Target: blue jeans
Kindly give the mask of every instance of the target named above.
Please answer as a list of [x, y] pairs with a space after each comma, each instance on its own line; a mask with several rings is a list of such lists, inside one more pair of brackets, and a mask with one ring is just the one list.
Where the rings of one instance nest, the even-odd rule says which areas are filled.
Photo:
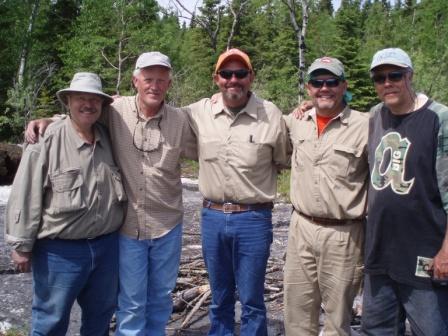
[[116, 303], [118, 283], [118, 259], [117, 232], [93, 239], [73, 240], [45, 239], [37, 240], [32, 253], [33, 294], [31, 335], [37, 335], [56, 336], [65, 335], [68, 327], [72, 305], [77, 301], [82, 311], [81, 335], [102, 336], [109, 335], [109, 323], [116, 308]]
[[413, 335], [422, 336], [448, 336], [448, 287], [434, 287], [431, 289], [418, 289], [411, 286], [396, 282], [386, 275], [370, 275], [366, 274], [365, 281], [363, 303], [362, 326], [362, 335], [375, 336], [387, 336], [404, 335], [405, 331], [405, 319], [407, 318], [410, 324]]
[[179, 267], [182, 241], [182, 225], [179, 224], [167, 234], [160, 238], [148, 240], [137, 240], [123, 235], [119, 235], [119, 288], [117, 318], [117, 326], [116, 335], [128, 336], [133, 335], [165, 335], [165, 328], [172, 312], [172, 302], [171, 293], [175, 286]]
[[209, 335], [233, 335], [235, 324], [234, 317], [236, 300], [235, 295], [236, 289], [242, 306], [240, 335], [245, 336], [263, 336], [267, 334], [266, 308], [264, 302], [264, 283], [267, 261], [269, 257], [273, 235], [272, 230], [272, 213], [269, 209], [228, 214], [212, 209], [202, 208], [202, 244], [204, 259], [209, 275], [212, 297], [209, 315], [211, 323]]

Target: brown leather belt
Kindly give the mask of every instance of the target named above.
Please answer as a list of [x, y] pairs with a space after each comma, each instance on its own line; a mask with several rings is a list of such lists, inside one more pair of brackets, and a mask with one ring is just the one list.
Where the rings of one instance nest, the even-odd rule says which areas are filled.
[[243, 212], [248, 211], [254, 210], [269, 209], [273, 209], [273, 203], [271, 202], [251, 204], [241, 204], [228, 202], [220, 203], [216, 203], [209, 200], [203, 199], [203, 207], [224, 212], [225, 213]]
[[364, 219], [365, 218], [349, 219], [335, 219], [312, 216], [307, 215], [299, 211], [297, 211], [300, 215], [301, 216], [316, 224], [327, 226], [334, 226], [347, 224], [355, 222], [363, 221]]

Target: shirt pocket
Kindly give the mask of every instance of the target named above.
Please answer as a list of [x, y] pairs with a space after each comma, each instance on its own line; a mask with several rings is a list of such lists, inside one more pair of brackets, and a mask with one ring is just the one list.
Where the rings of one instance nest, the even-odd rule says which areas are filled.
[[64, 171], [60, 171], [50, 175], [50, 179], [53, 191], [50, 208], [56, 213], [75, 211], [86, 207], [85, 202], [82, 196], [82, 187], [84, 183], [83, 177], [79, 168], [70, 168]]
[[233, 154], [230, 158], [234, 163], [235, 166], [241, 168], [254, 168], [258, 166], [263, 166], [268, 163], [272, 161], [272, 155], [271, 148], [267, 145], [262, 143], [246, 142], [234, 142], [231, 146], [231, 150]]
[[221, 142], [213, 141], [211, 142], [202, 142], [200, 145], [200, 153], [199, 157], [205, 161], [209, 162], [212, 161], [216, 161], [218, 158], [219, 154], [219, 150], [222, 146]]
[[345, 178], [349, 175], [351, 171], [356, 169], [359, 165], [361, 158], [363, 152], [361, 148], [345, 145], [339, 144], [335, 144], [332, 146], [333, 150], [333, 154], [330, 158], [330, 174], [335, 178]]
[[180, 162], [180, 158], [181, 148], [168, 146], [163, 144], [160, 159], [156, 165], [155, 166], [156, 168], [167, 171], [171, 173], [175, 173], [177, 169], [179, 169], [180, 165], [179, 160]]

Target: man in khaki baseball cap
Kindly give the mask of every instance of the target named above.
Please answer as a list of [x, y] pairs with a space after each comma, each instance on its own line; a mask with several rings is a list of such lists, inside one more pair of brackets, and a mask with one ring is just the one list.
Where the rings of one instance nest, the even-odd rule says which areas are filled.
[[123, 222], [125, 196], [120, 174], [113, 158], [111, 144], [107, 130], [97, 122], [104, 106], [111, 103], [112, 98], [103, 92], [100, 78], [94, 73], [81, 72], [74, 75], [69, 88], [58, 91], [57, 96], [68, 108], [70, 117], [54, 122], [38, 143], [27, 145], [13, 184], [6, 210], [5, 239], [12, 248], [12, 258], [18, 272], [33, 272], [33, 297], [31, 335], [66, 335], [71, 308], [75, 300], [79, 303], [83, 315], [80, 333], [88, 335], [108, 335], [110, 320], [115, 310], [118, 285], [118, 230]]
[[351, 308], [362, 281], [363, 249], [368, 181], [367, 143], [368, 137], [368, 114], [351, 109], [348, 104], [347, 87], [343, 65], [338, 59], [326, 56], [316, 59], [310, 66], [307, 72], [307, 91], [314, 107], [306, 113], [302, 119], [298, 120], [291, 116], [287, 117], [290, 139], [294, 148], [291, 165], [291, 200], [294, 210], [291, 217], [284, 274], [285, 329], [287, 336], [317, 336], [319, 332], [319, 320], [321, 305], [325, 310], [324, 335], [350, 335]]

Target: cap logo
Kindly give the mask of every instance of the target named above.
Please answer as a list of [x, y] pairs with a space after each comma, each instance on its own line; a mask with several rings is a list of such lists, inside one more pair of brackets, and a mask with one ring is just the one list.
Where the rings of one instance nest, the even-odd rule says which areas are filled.
[[327, 57], [324, 57], [319, 60], [323, 63], [332, 63], [332, 62], [331, 58]]

